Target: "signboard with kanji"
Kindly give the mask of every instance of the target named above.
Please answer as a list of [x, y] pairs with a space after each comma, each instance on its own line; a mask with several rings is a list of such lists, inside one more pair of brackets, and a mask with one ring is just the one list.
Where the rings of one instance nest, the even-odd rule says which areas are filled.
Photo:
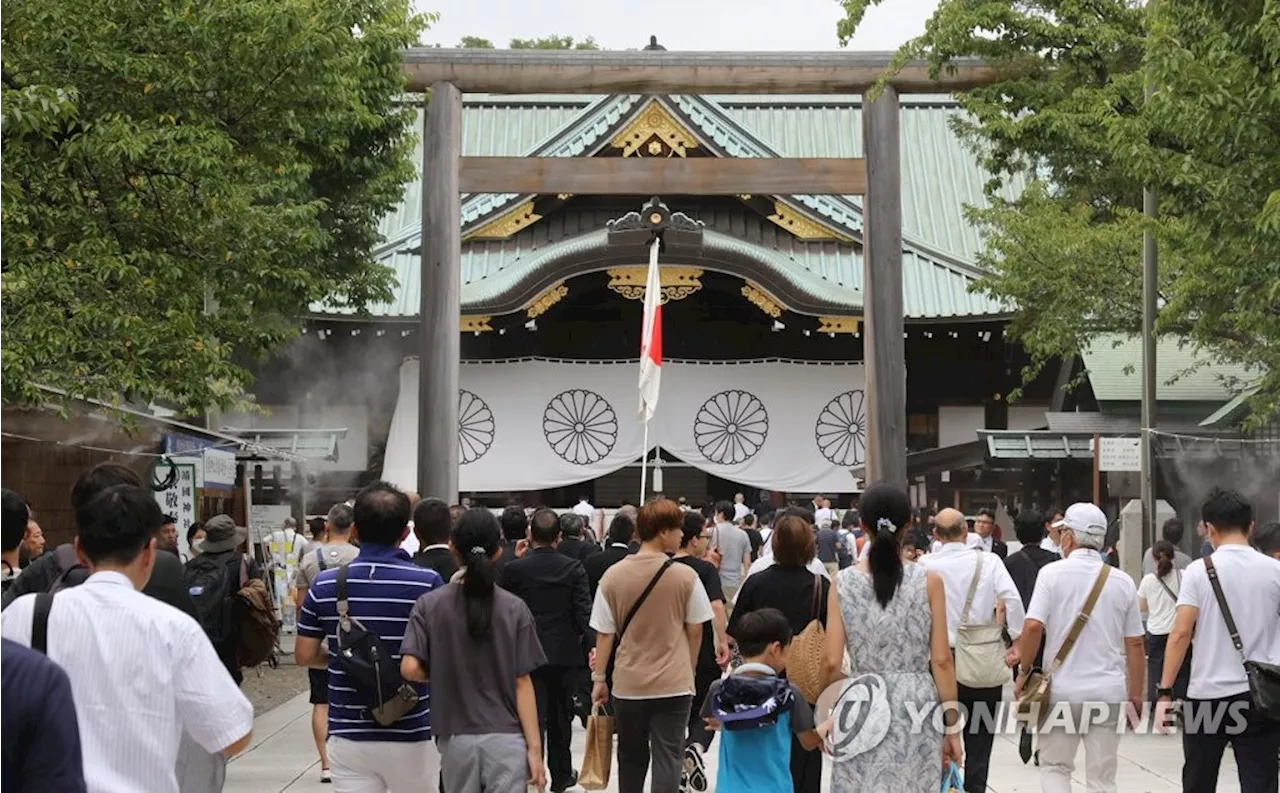
[[[196, 466], [192, 464], [173, 464], [173, 469], [176, 473], [176, 480], [170, 488], [155, 493], [155, 497], [163, 513], [175, 517], [177, 521], [179, 547], [183, 559], [190, 558], [191, 554], [186, 538], [186, 533], [191, 524], [197, 521], [197, 504], [198, 500], [196, 474]], [[168, 475], [168, 467], [161, 463], [158, 467], [157, 476], [162, 479]]]

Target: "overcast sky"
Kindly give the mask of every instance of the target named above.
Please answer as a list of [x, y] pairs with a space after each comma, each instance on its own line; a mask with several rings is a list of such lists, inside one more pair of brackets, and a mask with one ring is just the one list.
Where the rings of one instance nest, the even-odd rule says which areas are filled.
[[[481, 36], [503, 47], [512, 38], [527, 38], [558, 34], [584, 38], [591, 35], [606, 49], [638, 48], [647, 44], [649, 35], [656, 35], [660, 43], [672, 50], [770, 50], [803, 51], [838, 49], [835, 27], [843, 12], [836, 0], [643, 0], [639, 3], [580, 0], [414, 0], [420, 10], [439, 12], [440, 20], [424, 37], [429, 42], [454, 47], [463, 35]], [[939, 0], [882, 0], [882, 6], [870, 9], [850, 47], [856, 50], [891, 51], [920, 32]]]

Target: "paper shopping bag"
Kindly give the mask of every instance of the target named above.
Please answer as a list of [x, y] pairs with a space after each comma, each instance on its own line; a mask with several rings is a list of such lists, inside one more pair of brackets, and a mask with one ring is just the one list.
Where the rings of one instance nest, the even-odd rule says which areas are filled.
[[587, 722], [585, 755], [577, 784], [584, 789], [591, 791], [606, 789], [609, 785], [613, 752], [614, 718], [603, 714], [603, 708], [596, 708], [589, 717]]

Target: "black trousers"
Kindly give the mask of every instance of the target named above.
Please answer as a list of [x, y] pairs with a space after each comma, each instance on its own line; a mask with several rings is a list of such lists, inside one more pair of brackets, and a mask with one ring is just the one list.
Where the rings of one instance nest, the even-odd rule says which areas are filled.
[[619, 793], [644, 793], [646, 777], [652, 761], [652, 779], [650, 793], [679, 793], [686, 734], [692, 697], [686, 695], [674, 697], [637, 700], [615, 699]]
[[[1160, 635], [1148, 633], [1145, 638], [1147, 663], [1147, 700], [1154, 703], [1156, 699], [1156, 691], [1163, 673], [1163, 668], [1168, 638], [1168, 634]], [[1174, 683], [1173, 688], [1175, 700], [1184, 700], [1187, 695], [1191, 666], [1191, 647], [1189, 646]]]
[[701, 714], [702, 708], [712, 684], [722, 676], [722, 672], [717, 668], [704, 669], [700, 668], [695, 671], [695, 694], [690, 706], [686, 746], [696, 742], [704, 751], [709, 748], [716, 732], [708, 729]]
[[536, 669], [531, 675], [536, 697], [539, 723], [546, 754], [548, 772], [552, 787], [565, 787], [571, 782], [573, 773], [571, 749], [573, 709], [573, 693], [577, 683], [577, 669], [572, 667], [548, 665]]
[[[1184, 793], [1212, 793], [1216, 790], [1222, 756], [1228, 744], [1232, 747], [1238, 769], [1240, 789], [1249, 793], [1277, 793], [1280, 776], [1280, 722], [1267, 721], [1254, 715], [1249, 704], [1249, 697], [1246, 693], [1227, 698], [1211, 700], [1188, 700], [1183, 703], [1183, 732], [1184, 766], [1182, 776]], [[1242, 731], [1236, 714], [1242, 715], [1247, 721]], [[1219, 708], [1227, 710], [1215, 724]]]
[[815, 749], [807, 752], [801, 745], [795, 735], [791, 735], [791, 747], [790, 766], [794, 793], [821, 793], [821, 784], [823, 763], [821, 749]]
[[990, 760], [994, 739], [994, 731], [999, 725], [997, 709], [1002, 698], [1002, 687], [973, 688], [957, 683], [959, 704], [964, 708], [967, 719], [963, 732], [964, 752], [964, 780], [966, 793], [985, 793], [987, 786]]

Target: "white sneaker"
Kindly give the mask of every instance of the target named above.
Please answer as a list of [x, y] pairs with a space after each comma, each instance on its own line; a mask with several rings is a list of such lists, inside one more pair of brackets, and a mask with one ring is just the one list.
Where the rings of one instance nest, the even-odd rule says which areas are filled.
[[320, 772], [320, 783], [332, 783], [332, 779], [330, 769], [322, 768]]

